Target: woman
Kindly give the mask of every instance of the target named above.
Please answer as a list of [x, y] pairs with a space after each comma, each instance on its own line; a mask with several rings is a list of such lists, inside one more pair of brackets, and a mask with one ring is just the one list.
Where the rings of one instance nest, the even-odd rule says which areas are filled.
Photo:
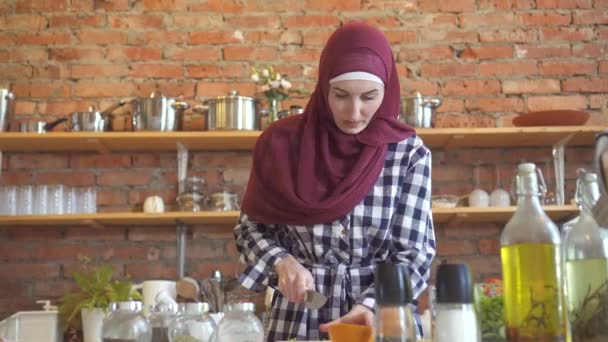
[[[327, 323], [337, 321], [372, 325], [374, 317], [374, 265], [387, 261], [406, 264], [410, 270], [413, 292], [416, 298], [426, 287], [435, 250], [435, 244], [430, 201], [431, 156], [429, 151], [411, 128], [398, 121], [400, 106], [400, 87], [392, 52], [386, 39], [381, 32], [365, 24], [354, 22], [341, 27], [331, 35], [321, 55], [318, 82], [303, 114], [282, 119], [268, 127], [257, 141], [251, 175], [243, 201], [241, 219], [234, 231], [241, 260], [248, 265], [240, 280], [244, 287], [254, 290], [264, 290], [267, 285], [275, 288], [266, 334], [268, 341], [326, 338]], [[303, 305], [305, 289], [313, 289], [330, 298], [320, 310], [308, 309]]]

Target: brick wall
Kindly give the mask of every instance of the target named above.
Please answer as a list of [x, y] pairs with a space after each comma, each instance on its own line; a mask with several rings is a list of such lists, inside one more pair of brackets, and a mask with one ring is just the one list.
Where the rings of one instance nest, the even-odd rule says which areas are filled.
[[[483, 127], [508, 126], [513, 115], [530, 110], [569, 108], [590, 111], [592, 124], [602, 123], [601, 108], [608, 100], [608, 0], [425, 0], [379, 1], [357, 0], [283, 0], [279, 1], [195, 0], [2, 0], [0, 10], [0, 87], [9, 87], [18, 95], [17, 118], [39, 117], [45, 119], [87, 109], [90, 104], [103, 108], [118, 100], [147, 95], [157, 89], [170, 96], [182, 96], [192, 104], [235, 88], [245, 95], [256, 95], [249, 77], [251, 64], [275, 64], [296, 86], [311, 92], [314, 85], [318, 58], [325, 39], [340, 23], [353, 19], [369, 21], [384, 30], [395, 50], [403, 94], [441, 95], [445, 102], [439, 110], [438, 127]], [[135, 280], [158, 277], [169, 278], [176, 276], [175, 227], [139, 227], [93, 228], [92, 227], [0, 228], [0, 317], [21, 309], [31, 308], [35, 299], [57, 297], [73, 286], [70, 278], [78, 253], [114, 264], [122, 275], [130, 274]], [[176, 192], [176, 155], [171, 153], [101, 154], [74, 153], [28, 154], [4, 154], [0, 184], [66, 184], [97, 187], [101, 211], [141, 210], [142, 199], [149, 194], [160, 194], [167, 203], [174, 203]], [[502, 170], [504, 186], [509, 186], [514, 166], [522, 160], [544, 163], [552, 155], [549, 149], [478, 149], [434, 151], [434, 192], [464, 194], [472, 190], [472, 165], [479, 161], [482, 186], [489, 192], [494, 186], [494, 164]], [[440, 258], [471, 263], [478, 279], [500, 273], [497, 242], [502, 224], [437, 225]], [[188, 235], [187, 273], [199, 278], [218, 268], [233, 274], [239, 268], [230, 230], [216, 227], [194, 227]], [[250, 152], [192, 153], [191, 172], [205, 177], [211, 187], [218, 185], [217, 169], [226, 170], [227, 185], [241, 193], [248, 179]], [[572, 194], [576, 167], [590, 167], [591, 147], [567, 150], [568, 199]], [[289, 99], [285, 105], [307, 101], [302, 97]]]

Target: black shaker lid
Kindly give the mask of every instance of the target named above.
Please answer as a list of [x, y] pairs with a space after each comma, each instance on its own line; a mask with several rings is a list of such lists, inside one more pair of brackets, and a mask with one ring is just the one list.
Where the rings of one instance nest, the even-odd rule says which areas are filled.
[[408, 268], [403, 264], [382, 263], [377, 265], [375, 273], [375, 280], [376, 302], [380, 305], [400, 305], [407, 304], [412, 302], [412, 293]]
[[467, 264], [440, 264], [437, 271], [436, 290], [436, 299], [438, 303], [473, 303], [473, 287], [472, 278]]

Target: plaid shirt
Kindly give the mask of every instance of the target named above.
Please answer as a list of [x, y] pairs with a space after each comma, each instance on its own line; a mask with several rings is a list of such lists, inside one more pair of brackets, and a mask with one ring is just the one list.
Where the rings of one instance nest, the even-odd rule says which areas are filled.
[[383, 169], [372, 190], [351, 212], [341, 219], [330, 223], [307, 226], [271, 225], [249, 221], [245, 213], [234, 230], [236, 242], [242, 261], [247, 267], [240, 279], [242, 286], [255, 291], [263, 291], [268, 285], [276, 289], [277, 279], [272, 268], [285, 256], [290, 254], [311, 271], [317, 291], [327, 296], [329, 300], [321, 310], [308, 310], [303, 305], [287, 301], [279, 292], [275, 290], [269, 311], [266, 333], [267, 341], [328, 338], [325, 334], [319, 332], [319, 325], [336, 319], [349, 312], [354, 304], [362, 304], [373, 310], [375, 306], [374, 291], [374, 265], [383, 262], [403, 263], [409, 267], [414, 298], [418, 297], [427, 285], [436, 248], [431, 211], [431, 154], [420, 138], [414, 135], [398, 143], [389, 144]]

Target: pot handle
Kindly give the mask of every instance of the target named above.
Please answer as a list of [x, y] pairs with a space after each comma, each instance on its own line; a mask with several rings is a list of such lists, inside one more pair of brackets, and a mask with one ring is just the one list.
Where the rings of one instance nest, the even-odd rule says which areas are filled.
[[183, 101], [177, 101], [173, 103], [172, 102], [171, 106], [174, 110], [182, 112], [189, 108], [189, 106], [187, 102]]
[[437, 108], [442, 105], [442, 101], [440, 98], [434, 97], [426, 97], [428, 98], [423, 98], [422, 106], [429, 106], [433, 108]]
[[44, 127], [44, 131], [46, 132], [51, 131], [54, 127], [60, 123], [67, 121], [67, 118], [65, 117], [61, 118], [60, 118], [45, 124]]
[[102, 119], [110, 115], [112, 112], [120, 107], [121, 107], [127, 103], [127, 101], [122, 100], [117, 103], [114, 104], [108, 108], [101, 112]]
[[195, 105], [192, 110], [196, 113], [200, 114], [204, 114], [208, 113], [209, 109], [209, 106], [207, 105]]

